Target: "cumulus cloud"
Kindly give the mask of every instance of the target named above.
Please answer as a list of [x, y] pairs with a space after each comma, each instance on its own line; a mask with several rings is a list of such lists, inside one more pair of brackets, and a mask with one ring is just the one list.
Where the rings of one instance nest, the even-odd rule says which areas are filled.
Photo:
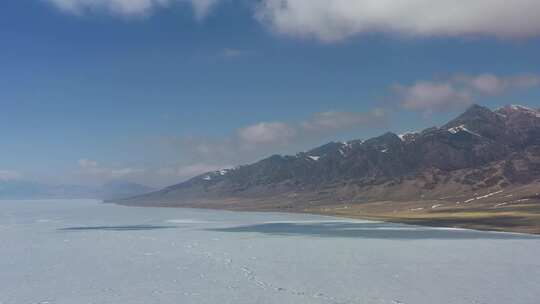
[[130, 16], [144, 16], [151, 13], [155, 9], [167, 7], [174, 3], [189, 3], [192, 5], [195, 17], [199, 20], [207, 16], [211, 9], [217, 4], [219, 0], [45, 0], [50, 2], [63, 11], [74, 14], [82, 14], [89, 11], [100, 12], [107, 12], [116, 15], [132, 17]]
[[393, 89], [395, 93], [399, 96], [401, 105], [406, 109], [417, 110], [443, 110], [455, 107], [459, 107], [465, 105], [469, 105], [472, 101], [472, 97], [467, 90], [461, 90], [455, 87], [453, 84], [446, 82], [441, 83], [429, 81], [420, 81], [410, 86], [395, 85]]
[[527, 74], [505, 77], [500, 77], [493, 74], [482, 74], [476, 76], [460, 75], [455, 77], [455, 81], [464, 85], [482, 94], [497, 95], [509, 90], [516, 89], [525, 89], [540, 86], [540, 76], [532, 74]]
[[277, 32], [295, 36], [315, 37], [324, 41], [340, 40], [358, 34], [368, 32], [386, 32], [410, 35], [430, 36], [443, 35], [486, 35], [500, 37], [528, 37], [540, 35], [540, 19], [537, 15], [540, 10], [540, 0], [516, 0], [509, 2], [505, 0], [469, 0], [465, 1], [447, 0], [434, 1], [430, 0], [331, 0], [262, 0], [256, 10], [256, 18]]
[[0, 170], [0, 181], [5, 181], [21, 179], [23, 176], [23, 174], [21, 172], [12, 170]]
[[159, 7], [163, 7], [169, 4], [170, 0], [47, 0], [62, 10], [69, 13], [80, 14], [89, 11], [104, 11], [120, 15], [130, 16], [147, 14], [154, 9]]
[[218, 3], [218, 0], [191, 0], [191, 1], [194, 11], [195, 16], [197, 20], [201, 20], [205, 18], [209, 13], [212, 8]]
[[254, 147], [258, 146], [286, 144], [301, 139], [312, 138], [364, 126], [368, 126], [379, 123], [385, 119], [385, 110], [380, 107], [368, 112], [352, 112], [332, 111], [316, 113], [312, 115], [309, 119], [303, 121], [287, 123], [283, 122], [262, 122], [248, 126], [237, 130], [236, 135], [233, 139], [228, 141], [240, 147]]
[[[313, 37], [327, 42], [339, 40], [362, 33], [381, 32], [420, 36], [486, 35], [505, 38], [524, 37], [540, 36], [540, 18], [536, 17], [540, 9], [540, 2], [536, 0], [515, 0], [510, 3], [505, 0], [470, 0], [466, 1], [444, 0], [437, 1], [429, 0], [309, 0], [261, 0], [255, 7], [255, 18], [278, 33], [303, 37]], [[51, 3], [67, 13], [82, 14], [89, 11], [109, 13], [122, 16], [144, 16], [159, 8], [164, 8], [176, 3], [191, 3], [195, 18], [200, 20], [206, 17], [209, 13], [221, 0], [43, 0]]]
[[295, 137], [297, 133], [294, 127], [282, 122], [263, 122], [242, 128], [237, 131], [237, 136], [240, 143], [248, 145], [271, 144], [284, 143]]
[[[266, 150], [269, 147], [284, 146], [304, 140], [308, 140], [320, 138], [356, 128], [371, 126], [379, 123], [385, 120], [386, 116], [385, 110], [381, 108], [377, 108], [367, 112], [354, 112], [332, 111], [314, 113], [309, 119], [292, 122], [261, 122], [238, 129], [233, 136], [222, 141], [218, 148], [228, 150], [231, 146], [235, 149], [254, 149], [258, 148]], [[200, 151], [213, 150], [215, 145], [209, 146], [207, 142]]]
[[428, 81], [422, 80], [410, 85], [404, 85], [398, 84], [393, 86], [392, 90], [400, 105], [405, 108], [411, 110], [418, 110], [428, 112], [450, 110], [467, 106], [474, 102], [476, 98], [502, 94], [514, 90], [540, 87], [540, 76], [532, 74], [525, 74], [509, 76], [499, 76], [492, 74], [482, 74], [478, 75], [458, 75], [450, 77], [446, 79], [435, 81]]

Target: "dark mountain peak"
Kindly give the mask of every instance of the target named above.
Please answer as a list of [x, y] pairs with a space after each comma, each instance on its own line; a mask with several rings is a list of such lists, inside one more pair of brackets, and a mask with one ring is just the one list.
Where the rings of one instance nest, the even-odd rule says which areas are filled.
[[390, 132], [388, 132], [380, 136], [373, 138], [370, 139], [365, 142], [365, 145], [370, 146], [392, 146], [401, 144], [401, 140], [399, 136], [394, 133]]
[[477, 105], [473, 105], [462, 114], [442, 127], [441, 129], [445, 129], [450, 131], [455, 130], [467, 130], [471, 132], [490, 139], [495, 139], [506, 133], [505, 132], [506, 125], [504, 117], [496, 113], [485, 107]]
[[481, 106], [475, 104], [470, 107], [463, 113], [453, 120], [446, 124], [443, 128], [450, 127], [454, 127], [459, 125], [468, 123], [485, 122], [495, 122], [498, 120], [498, 116], [492, 111], [489, 108]]
[[454, 120], [465, 119], [490, 119], [493, 115], [493, 111], [487, 107], [476, 104], [473, 104]]
[[273, 155], [272, 155], [264, 160], [265, 161], [271, 162], [282, 161], [284, 158], [284, 156], [279, 154], [275, 154]]
[[308, 152], [305, 153], [312, 156], [321, 157], [327, 155], [331, 155], [339, 153], [340, 150], [344, 144], [335, 142], [331, 142], [326, 144], [308, 151]]
[[489, 108], [476, 104], [472, 104], [464, 113], [464, 114], [469, 113], [488, 113], [492, 112]]

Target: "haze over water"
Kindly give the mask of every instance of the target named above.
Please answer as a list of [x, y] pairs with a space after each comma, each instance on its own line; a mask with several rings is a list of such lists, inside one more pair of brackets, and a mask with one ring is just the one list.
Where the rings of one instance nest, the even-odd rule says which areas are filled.
[[241, 213], [205, 210], [125, 207], [105, 204], [89, 200], [45, 201], [0, 201], [0, 304], [46, 303], [50, 304], [121, 303], [131, 304], [174, 303], [333, 303], [475, 304], [537, 304], [540, 298], [540, 237], [524, 235], [430, 228], [306, 215], [266, 213]]

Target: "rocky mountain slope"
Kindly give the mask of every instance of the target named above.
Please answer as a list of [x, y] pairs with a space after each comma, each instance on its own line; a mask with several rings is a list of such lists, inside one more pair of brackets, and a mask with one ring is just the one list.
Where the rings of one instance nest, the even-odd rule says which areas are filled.
[[536, 182], [540, 181], [540, 111], [521, 106], [507, 106], [494, 111], [475, 104], [458, 117], [439, 128], [434, 127], [422, 131], [399, 135], [389, 133], [364, 141], [358, 140], [342, 143], [333, 142], [306, 152], [291, 156], [275, 155], [250, 165], [203, 174], [185, 182], [151, 193], [115, 202], [130, 205], [141, 205], [234, 208], [252, 210], [303, 210], [323, 206], [347, 204], [351, 205], [385, 201], [403, 202], [433, 200], [463, 196], [469, 198], [506, 189], [530, 185], [537, 190]]

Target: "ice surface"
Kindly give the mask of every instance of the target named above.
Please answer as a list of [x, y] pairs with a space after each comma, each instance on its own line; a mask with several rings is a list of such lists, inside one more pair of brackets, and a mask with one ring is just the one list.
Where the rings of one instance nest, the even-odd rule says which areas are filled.
[[100, 303], [113, 304], [268, 303], [455, 304], [480, 303], [499, 304], [538, 304], [540, 297], [540, 238], [526, 235], [482, 232], [459, 229], [431, 228], [308, 215], [265, 213], [246, 213], [185, 209], [134, 208], [74, 200], [70, 201], [0, 201], [0, 304], [81, 304]]

